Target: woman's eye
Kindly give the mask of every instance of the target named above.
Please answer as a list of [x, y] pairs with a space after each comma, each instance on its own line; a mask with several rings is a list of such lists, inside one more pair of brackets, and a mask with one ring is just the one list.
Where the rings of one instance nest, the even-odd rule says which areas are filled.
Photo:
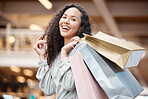
[[72, 21], [76, 21], [76, 19], [71, 19]]
[[63, 19], [66, 19], [65, 15], [64, 17], [63, 15]]

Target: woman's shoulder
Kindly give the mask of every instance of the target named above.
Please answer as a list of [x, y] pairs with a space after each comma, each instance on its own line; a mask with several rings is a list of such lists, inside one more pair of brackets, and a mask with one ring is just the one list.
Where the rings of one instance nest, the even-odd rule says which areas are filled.
[[75, 55], [76, 54], [80, 52], [78, 51], [86, 45], [87, 44], [83, 41], [81, 41], [70, 51], [69, 56]]

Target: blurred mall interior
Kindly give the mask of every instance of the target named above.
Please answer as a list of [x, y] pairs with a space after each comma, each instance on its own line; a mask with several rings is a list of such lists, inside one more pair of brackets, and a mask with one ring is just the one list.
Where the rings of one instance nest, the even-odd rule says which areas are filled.
[[42, 92], [38, 87], [38, 81], [36, 78], [36, 73], [38, 69], [38, 65], [37, 64], [39, 60], [37, 55], [33, 49], [34, 44], [36, 40], [36, 38], [43, 34], [45, 28], [52, 18], [57, 11], [66, 4], [71, 3], [77, 3], [81, 5], [85, 8], [89, 15], [91, 19], [92, 27], [92, 31], [94, 34], [99, 31], [130, 41], [139, 45], [145, 48], [146, 52], [142, 59], [137, 67], [130, 68], [130, 70], [138, 81], [143, 86], [144, 90], [136, 99], [144, 99], [144, 97], [148, 96], [148, 36], [148, 0], [49, 0], [50, 2], [47, 9], [41, 2], [39, 2], [43, 0], [0, 0], [0, 99], [6, 95], [11, 95], [15, 99], [55, 99], [55, 95], [51, 96], [45, 96]]

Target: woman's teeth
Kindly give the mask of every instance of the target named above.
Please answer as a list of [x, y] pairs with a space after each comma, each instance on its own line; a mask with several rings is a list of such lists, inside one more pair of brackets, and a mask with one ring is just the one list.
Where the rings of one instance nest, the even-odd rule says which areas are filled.
[[71, 28], [64, 26], [63, 25], [62, 29], [66, 29], [69, 30]]

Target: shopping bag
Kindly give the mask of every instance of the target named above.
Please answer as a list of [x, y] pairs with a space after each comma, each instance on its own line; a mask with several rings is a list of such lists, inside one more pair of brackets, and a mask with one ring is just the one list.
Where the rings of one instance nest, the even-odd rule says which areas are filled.
[[141, 93], [143, 89], [141, 86], [128, 69], [122, 69], [114, 63], [98, 53], [92, 48], [88, 45], [86, 44], [87, 45], [79, 50], [82, 55], [83, 58], [90, 71], [98, 83], [102, 88], [105, 92], [109, 99], [131, 99], [135, 97]]
[[70, 62], [73, 74], [73, 75], [75, 82], [76, 87], [78, 95], [78, 98], [81, 99], [108, 99], [108, 98], [105, 93], [93, 77], [89, 71], [87, 67], [84, 62], [81, 54], [76, 54], [78, 55], [72, 56], [70, 58]]
[[139, 46], [134, 44], [134, 43], [126, 41], [122, 39], [119, 39], [101, 32], [98, 32], [95, 36], [91, 36], [84, 34], [85, 37], [83, 39], [85, 42], [93, 48], [99, 53], [115, 63], [122, 68], [122, 69], [131, 67], [138, 66], [138, 64], [141, 58], [144, 53], [144, 48], [143, 48]]

